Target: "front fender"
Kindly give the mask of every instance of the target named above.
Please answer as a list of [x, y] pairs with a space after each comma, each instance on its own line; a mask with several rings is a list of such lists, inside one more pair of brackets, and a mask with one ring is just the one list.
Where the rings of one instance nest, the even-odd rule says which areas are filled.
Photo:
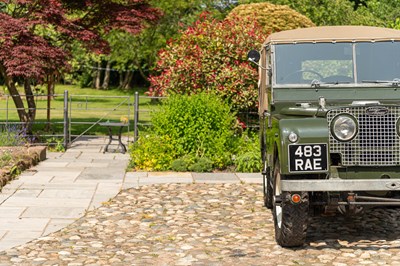
[[324, 143], [328, 145], [329, 141], [329, 135], [328, 124], [325, 118], [298, 118], [294, 119], [293, 118], [289, 119], [283, 119], [279, 121], [280, 138], [279, 149], [279, 157], [281, 168], [281, 174], [289, 174], [288, 163], [289, 165], [288, 150], [288, 145], [293, 143], [289, 141], [288, 137], [291, 132], [297, 133], [298, 139], [296, 144], [322, 144]]

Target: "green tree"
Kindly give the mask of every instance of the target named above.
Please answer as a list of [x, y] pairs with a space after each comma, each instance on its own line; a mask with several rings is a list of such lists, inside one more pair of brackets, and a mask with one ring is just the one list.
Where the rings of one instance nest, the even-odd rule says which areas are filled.
[[400, 29], [399, 22], [398, 18], [400, 17], [400, 1], [396, 0], [365, 0], [363, 4], [357, 9], [357, 13], [374, 18], [374, 25], [379, 26], [394, 28]]
[[[146, 28], [138, 35], [133, 36], [120, 31], [114, 31], [106, 36], [111, 46], [111, 54], [107, 57], [102, 57], [104, 67], [106, 62], [114, 69], [119, 72], [119, 87], [129, 90], [134, 72], [138, 73], [134, 76], [140, 77], [141, 81], [147, 82], [148, 76], [153, 72], [157, 59], [158, 51], [167, 45], [168, 40], [177, 36], [184, 30], [191, 25], [197, 20], [200, 13], [207, 11], [215, 18], [224, 18], [234, 5], [231, 0], [214, 1], [216, 0], [195, 0], [191, 1], [183, 0], [150, 0], [149, 3], [163, 12], [163, 16], [158, 20], [156, 24], [148, 24]], [[81, 64], [95, 65], [98, 61], [89, 60], [89, 62], [81, 62]], [[95, 76], [95, 74], [84, 73], [83, 78]], [[87, 69], [92, 72], [96, 72], [96, 69]]]
[[[31, 123], [35, 120], [36, 112], [36, 105], [33, 95], [32, 85], [44, 83], [48, 84], [48, 94], [52, 94], [55, 76], [69, 68], [67, 62], [70, 56], [73, 43], [79, 42], [86, 48], [93, 51], [106, 53], [108, 49], [107, 41], [102, 38], [102, 34], [116, 28], [134, 34], [140, 32], [144, 23], [157, 20], [160, 12], [148, 5], [144, 0], [109, 1], [97, 0], [78, 1], [48, 0], [11, 0], [0, 2], [0, 73], [3, 78], [15, 104], [20, 121], [25, 123], [29, 132]], [[27, 108], [25, 108], [24, 99], [15, 85], [15, 81], [20, 81], [24, 86], [24, 90]], [[50, 97], [48, 97], [48, 109], [47, 118], [50, 119]]]
[[290, 8], [288, 6], [271, 4], [271, 3], [266, 2], [262, 3], [242, 4], [234, 8], [229, 14], [226, 18], [241, 17], [251, 17], [255, 18], [258, 24], [263, 27], [263, 30], [269, 32], [273, 32], [285, 30], [315, 26], [315, 25], [310, 19]]
[[369, 12], [363, 10], [359, 12], [355, 12], [356, 7], [362, 7], [364, 3], [360, 1], [352, 2], [349, 0], [267, 0], [240, 0], [240, 3], [249, 3], [268, 2], [279, 5], [286, 5], [311, 19], [317, 26], [332, 25], [377, 25], [381, 22], [376, 18]]
[[157, 70], [159, 74], [150, 78], [151, 84], [149, 95], [164, 96], [175, 94], [196, 94], [202, 92], [213, 92], [227, 101], [237, 110], [256, 107], [257, 89], [255, 82], [257, 78], [257, 72], [247, 59], [247, 52], [250, 47], [259, 47], [267, 35], [256, 23], [254, 18], [242, 18], [234, 17], [220, 22], [205, 15], [191, 27], [185, 31], [177, 38], [169, 43], [165, 49], [160, 52], [160, 58], [157, 64]]

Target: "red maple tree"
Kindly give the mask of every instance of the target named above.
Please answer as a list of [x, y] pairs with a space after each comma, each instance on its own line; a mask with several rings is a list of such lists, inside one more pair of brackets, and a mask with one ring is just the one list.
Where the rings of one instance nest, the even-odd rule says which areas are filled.
[[[151, 7], [146, 0], [126, 0], [122, 1], [116, 0], [0, 0], [0, 72], [11, 95], [17, 109], [20, 121], [29, 126], [35, 119], [36, 107], [31, 86], [35, 84], [48, 83], [49, 93], [54, 83], [54, 76], [58, 73], [68, 70], [68, 61], [71, 55], [72, 44], [78, 41], [88, 49], [100, 53], [108, 53], [108, 44], [101, 36], [113, 29], [119, 29], [134, 34], [138, 33], [146, 24], [156, 21], [161, 15], [159, 10]], [[16, 80], [23, 81], [27, 107], [25, 108], [24, 101], [15, 84]]]

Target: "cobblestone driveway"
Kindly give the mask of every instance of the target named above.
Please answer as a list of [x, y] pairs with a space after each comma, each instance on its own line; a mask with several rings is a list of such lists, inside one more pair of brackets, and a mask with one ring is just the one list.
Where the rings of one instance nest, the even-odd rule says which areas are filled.
[[262, 206], [261, 184], [165, 184], [148, 186], [123, 191], [115, 198], [96, 210], [88, 212], [87, 215], [65, 229], [16, 248], [0, 253], [0, 265], [197, 265], [388, 265], [400, 265], [400, 209], [376, 209], [367, 211], [362, 217], [354, 218], [338, 217], [311, 219], [309, 235], [305, 247], [294, 249], [284, 249], [276, 245], [273, 234], [273, 225], [271, 212]]

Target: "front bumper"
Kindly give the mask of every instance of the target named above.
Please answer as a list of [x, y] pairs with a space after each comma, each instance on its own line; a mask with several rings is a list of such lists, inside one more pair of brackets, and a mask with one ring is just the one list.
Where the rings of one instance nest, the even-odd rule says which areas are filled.
[[281, 180], [281, 187], [282, 191], [293, 191], [320, 192], [341, 192], [347, 191], [351, 192], [356, 191], [400, 191], [400, 179], [368, 179], [346, 180], [338, 178], [333, 179], [315, 180], [306, 179], [294, 180]]

